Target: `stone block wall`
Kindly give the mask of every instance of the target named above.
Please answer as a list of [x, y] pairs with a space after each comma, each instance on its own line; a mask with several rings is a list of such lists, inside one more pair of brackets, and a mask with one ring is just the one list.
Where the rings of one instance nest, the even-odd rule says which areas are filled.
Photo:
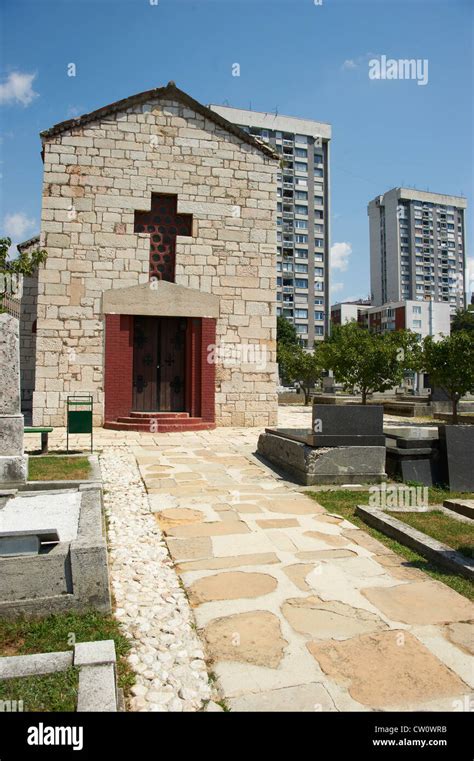
[[32, 401], [35, 384], [36, 342], [38, 287], [38, 272], [32, 276], [23, 278], [23, 284], [20, 311], [20, 375], [21, 397], [21, 409], [27, 423], [31, 419], [32, 411]]
[[220, 313], [217, 323], [217, 343], [228, 345], [227, 360], [221, 361], [217, 352], [216, 383], [216, 417], [218, 425], [268, 425], [276, 422], [276, 174], [279, 163], [178, 100], [160, 99], [115, 113], [45, 138], [41, 245], [48, 250], [48, 260], [39, 273], [34, 424], [64, 425], [65, 398], [68, 393], [91, 392], [95, 403], [95, 424], [103, 423], [104, 353], [104, 320], [101, 311], [102, 292], [149, 282], [149, 235], [134, 232], [134, 211], [150, 209], [151, 193], [178, 194], [178, 212], [193, 214], [193, 237], [177, 237], [176, 283], [220, 297]]

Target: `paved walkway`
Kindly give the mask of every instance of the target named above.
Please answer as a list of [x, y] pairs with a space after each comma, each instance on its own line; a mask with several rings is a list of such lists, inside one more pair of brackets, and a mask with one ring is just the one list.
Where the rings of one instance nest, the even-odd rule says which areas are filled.
[[[221, 429], [201, 433], [157, 434], [98, 432], [96, 446], [128, 445], [134, 454], [149, 495], [150, 507], [162, 531], [193, 607], [196, 623], [223, 698], [232, 710], [449, 710], [469, 710], [474, 678], [472, 654], [474, 607], [462, 596], [415, 569], [363, 531], [339, 517], [330, 514], [295, 487], [277, 476], [253, 457], [259, 432], [254, 429]], [[300, 427], [310, 424], [310, 411], [302, 408], [281, 408], [281, 425]]]

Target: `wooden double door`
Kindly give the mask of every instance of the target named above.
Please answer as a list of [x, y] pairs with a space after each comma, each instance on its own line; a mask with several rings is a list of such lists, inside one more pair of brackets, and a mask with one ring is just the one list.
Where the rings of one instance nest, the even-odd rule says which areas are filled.
[[187, 319], [172, 317], [147, 317], [135, 316], [134, 321], [133, 379], [133, 410], [146, 412], [163, 411], [185, 411], [186, 335]]

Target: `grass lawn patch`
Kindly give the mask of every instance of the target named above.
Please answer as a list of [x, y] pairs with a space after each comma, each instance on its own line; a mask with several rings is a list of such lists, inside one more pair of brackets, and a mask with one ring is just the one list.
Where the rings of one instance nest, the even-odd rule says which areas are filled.
[[10, 679], [0, 681], [0, 700], [22, 701], [22, 709], [26, 712], [75, 712], [77, 704], [79, 669], [71, 668], [65, 671], [47, 675]]
[[[123, 635], [118, 622], [112, 615], [91, 611], [87, 613], [70, 613], [54, 615], [39, 619], [0, 620], [0, 656], [23, 655], [35, 653], [52, 652], [71, 650], [76, 642], [95, 641], [114, 639], [117, 657], [118, 686], [127, 694], [134, 682], [135, 677], [126, 658], [130, 645], [129, 640]], [[49, 682], [51, 675], [33, 678], [43, 684], [41, 695], [51, 695], [50, 701], [44, 710], [52, 711], [61, 710], [74, 710], [67, 707], [59, 708], [51, 707], [63, 699], [63, 706], [70, 705], [69, 689], [71, 685], [72, 674], [65, 678], [64, 673], [58, 675], [58, 682]], [[26, 697], [19, 698], [25, 700], [25, 710], [41, 710], [26, 707]], [[0, 682], [4, 691], [6, 682]]]
[[29, 458], [29, 472], [28, 476], [29, 480], [49, 481], [62, 480], [83, 480], [89, 478], [91, 471], [91, 466], [87, 457], [47, 456], [32, 457]]
[[[474, 600], [474, 585], [467, 579], [457, 574], [449, 572], [397, 541], [388, 537], [378, 530], [367, 525], [359, 516], [355, 515], [355, 509], [358, 504], [368, 504], [368, 492], [364, 492], [349, 490], [333, 490], [335, 491], [304, 492], [331, 513], [336, 513], [347, 519], [406, 560], [411, 567], [421, 569], [432, 577], [444, 583], [469, 599]], [[429, 504], [439, 504], [443, 499], [461, 497], [465, 499], [472, 498], [472, 494], [453, 493], [446, 490], [429, 488]]]
[[427, 512], [413, 513], [389, 511], [390, 515], [437, 540], [445, 544], [469, 558], [474, 558], [474, 527], [468, 524], [455, 519], [438, 510], [435, 510]]

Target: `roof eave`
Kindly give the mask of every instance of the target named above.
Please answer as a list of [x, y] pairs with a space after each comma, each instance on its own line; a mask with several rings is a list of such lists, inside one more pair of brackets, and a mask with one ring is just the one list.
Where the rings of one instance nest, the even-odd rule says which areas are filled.
[[257, 148], [268, 157], [280, 161], [280, 155], [270, 147], [259, 142], [242, 129], [194, 99], [186, 93], [178, 88], [171, 82], [164, 87], [157, 88], [130, 96], [78, 117], [58, 123], [49, 129], [39, 132], [43, 143], [50, 138], [70, 129], [74, 129], [113, 113], [125, 110], [137, 104], [156, 99], [167, 97], [173, 98], [186, 104], [193, 110], [201, 114], [253, 147]]

